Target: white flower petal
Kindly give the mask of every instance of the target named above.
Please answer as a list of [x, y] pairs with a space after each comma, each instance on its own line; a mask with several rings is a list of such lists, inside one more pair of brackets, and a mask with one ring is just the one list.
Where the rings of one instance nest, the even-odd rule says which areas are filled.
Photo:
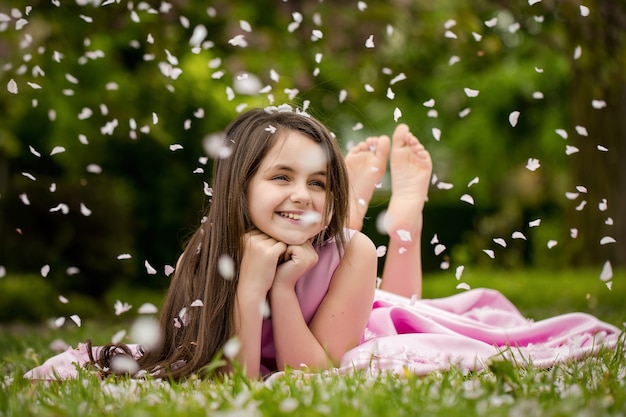
[[526, 236], [521, 232], [520, 231], [516, 231], [514, 232], [513, 232], [511, 237], [514, 239], [518, 239], [527, 240]]
[[144, 265], [148, 274], [153, 275], [157, 273], [156, 269], [152, 267], [148, 261], [146, 260], [144, 263]]
[[555, 240], [549, 240], [547, 243], [547, 247], [550, 249], [555, 248], [553, 247], [557, 246], [558, 242]]
[[467, 203], [471, 205], [474, 205], [474, 199], [471, 195], [467, 194], [463, 194], [460, 198], [460, 200]]
[[607, 260], [604, 264], [600, 275], [600, 279], [604, 282], [608, 281], [609, 280], [613, 277], [613, 272], [611, 262]]
[[493, 241], [497, 244], [505, 248], [507, 247], [507, 243], [506, 243], [505, 239], [501, 238], [494, 238]]
[[495, 257], [495, 252], [493, 250], [489, 249], [484, 249], [483, 252], [492, 259], [496, 258]]
[[435, 255], [438, 256], [446, 250], [446, 246], [440, 243], [435, 246], [434, 251]]
[[616, 241], [613, 237], [607, 236], [603, 237], [602, 237], [600, 241], [600, 244], [603, 245], [614, 243], [616, 243]]
[[519, 111], [514, 111], [509, 114], [509, 122], [512, 127], [516, 127], [517, 124], [519, 119], [520, 113]]
[[144, 303], [137, 309], [138, 314], [156, 314], [158, 311], [158, 309], [154, 304], [150, 303]]
[[50, 266], [46, 264], [47, 265], [42, 266], [40, 272], [42, 276], [42, 277], [46, 278], [48, 275], [50, 271]]
[[462, 265], [460, 266], [458, 266], [455, 271], [455, 276], [457, 280], [460, 280], [464, 271], [464, 266]]

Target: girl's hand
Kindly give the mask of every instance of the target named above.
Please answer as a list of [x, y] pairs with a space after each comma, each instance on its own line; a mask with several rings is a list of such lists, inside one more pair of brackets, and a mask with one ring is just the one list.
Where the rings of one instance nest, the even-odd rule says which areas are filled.
[[271, 287], [277, 270], [277, 265], [281, 257], [285, 253], [287, 246], [282, 242], [278, 241], [258, 230], [254, 230], [244, 235], [244, 249], [242, 261], [240, 269], [239, 286], [257, 292], [257, 291], [265, 296]]
[[280, 285], [290, 288], [294, 288], [297, 281], [302, 275], [318, 262], [318, 255], [310, 241], [307, 241], [300, 245], [288, 245], [283, 256], [284, 262], [278, 266], [275, 277], [273, 287]]

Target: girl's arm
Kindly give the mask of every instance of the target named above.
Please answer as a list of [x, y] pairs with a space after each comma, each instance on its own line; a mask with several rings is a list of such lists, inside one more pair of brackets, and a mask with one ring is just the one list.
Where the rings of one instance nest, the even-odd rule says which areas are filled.
[[361, 338], [371, 310], [375, 287], [377, 264], [377, 257], [374, 245], [365, 235], [357, 232], [348, 243], [341, 261], [332, 278], [328, 292], [318, 309], [311, 323], [308, 327], [302, 315], [295, 291], [295, 280], [283, 279], [279, 270], [270, 293], [273, 326], [277, 365], [279, 369], [289, 366], [298, 369], [303, 364], [313, 369], [326, 369], [330, 366], [337, 366], [345, 352], [358, 344]]
[[261, 339], [263, 318], [262, 311], [268, 292], [272, 285], [276, 271], [276, 266], [280, 257], [286, 249], [286, 245], [258, 231], [246, 233], [244, 240], [244, 252], [240, 270], [235, 302], [235, 323], [234, 336], [238, 339], [240, 346], [237, 359], [248, 377], [252, 379], [259, 377]]

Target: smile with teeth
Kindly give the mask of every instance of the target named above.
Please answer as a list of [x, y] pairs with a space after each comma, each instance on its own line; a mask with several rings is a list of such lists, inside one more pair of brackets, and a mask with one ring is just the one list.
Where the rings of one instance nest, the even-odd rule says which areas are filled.
[[282, 217], [283, 217], [295, 220], [300, 220], [301, 217], [300, 214], [288, 212], [279, 212], [278, 214]]

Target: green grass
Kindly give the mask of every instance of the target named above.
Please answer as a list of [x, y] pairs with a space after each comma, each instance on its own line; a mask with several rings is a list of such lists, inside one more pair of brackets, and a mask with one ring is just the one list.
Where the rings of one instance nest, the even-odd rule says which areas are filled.
[[[484, 371], [466, 374], [455, 369], [422, 377], [366, 374], [340, 375], [328, 373], [307, 377], [294, 373], [266, 382], [251, 382], [238, 375], [219, 381], [203, 381], [191, 379], [183, 383], [149, 380], [112, 379], [102, 381], [84, 370], [78, 380], [49, 383], [32, 383], [21, 378], [22, 373], [51, 356], [50, 341], [61, 338], [72, 346], [90, 337], [98, 344], [107, 342], [115, 331], [127, 328], [134, 316], [131, 310], [126, 318], [111, 318], [109, 312], [100, 320], [85, 320], [80, 329], [70, 322], [58, 330], [45, 325], [3, 325], [0, 329], [0, 416], [183, 416], [274, 416], [287, 415], [310, 416], [513, 416], [626, 416], [626, 352], [623, 344], [615, 350], [605, 351], [583, 361], [559, 365], [547, 370], [517, 368], [506, 362], [494, 362]], [[596, 271], [547, 272], [543, 271], [509, 272], [467, 272], [460, 279], [473, 287], [488, 287], [500, 290], [516, 304], [524, 314], [537, 319], [571, 311], [589, 312], [622, 328], [626, 318], [624, 299], [626, 278], [623, 271], [615, 273], [612, 292], [599, 280]], [[425, 278], [424, 295], [428, 297], [444, 296], [458, 292], [453, 270]]]

